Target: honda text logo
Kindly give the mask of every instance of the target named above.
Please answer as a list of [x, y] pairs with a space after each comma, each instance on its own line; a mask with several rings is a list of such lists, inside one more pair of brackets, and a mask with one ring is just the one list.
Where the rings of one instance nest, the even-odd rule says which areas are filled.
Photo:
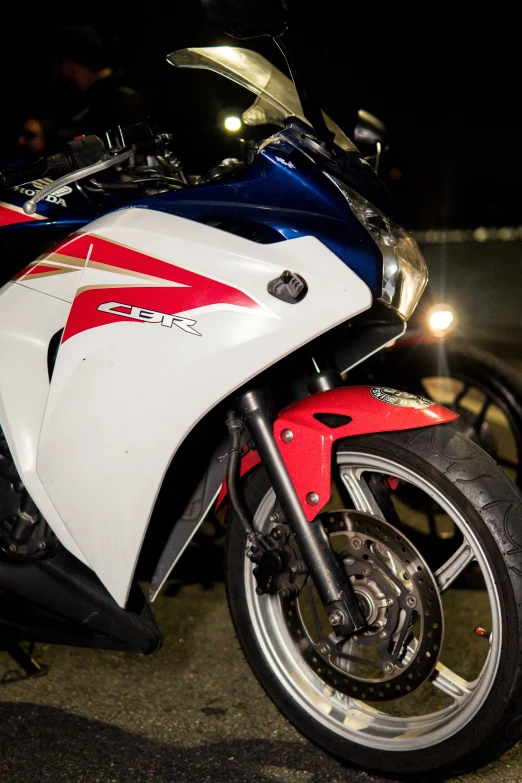
[[192, 327], [197, 322], [192, 319], [188, 319], [178, 315], [168, 314], [139, 307], [127, 304], [112, 301], [98, 305], [97, 310], [130, 319], [152, 323], [159, 323], [163, 326], [171, 328], [174, 325], [186, 332], [194, 335], [201, 336], [201, 334]]
[[[14, 190], [21, 193], [26, 196], [33, 197], [38, 191], [42, 190], [52, 184], [53, 180], [50, 178], [43, 178], [22, 186], [16, 186]], [[64, 197], [73, 192], [71, 188], [67, 186], [61, 186], [48, 195], [44, 200], [50, 203], [57, 204], [64, 207], [68, 207]]]

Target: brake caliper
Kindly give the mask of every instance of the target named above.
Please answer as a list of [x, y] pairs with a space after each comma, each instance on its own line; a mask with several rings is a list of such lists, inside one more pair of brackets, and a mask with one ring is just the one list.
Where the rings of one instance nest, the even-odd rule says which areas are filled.
[[[247, 555], [256, 565], [253, 571], [257, 584], [256, 591], [258, 595], [278, 593], [283, 599], [298, 594], [305, 582], [307, 571], [305, 565], [301, 559], [294, 535], [286, 524], [278, 524], [266, 535], [261, 537], [247, 549]], [[282, 516], [280, 512], [274, 512], [272, 516], [277, 522]]]

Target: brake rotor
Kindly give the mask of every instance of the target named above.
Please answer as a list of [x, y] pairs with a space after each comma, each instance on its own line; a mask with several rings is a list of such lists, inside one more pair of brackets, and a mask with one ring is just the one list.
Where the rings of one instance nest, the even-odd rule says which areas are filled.
[[348, 575], [367, 625], [364, 630], [341, 641], [334, 635], [314, 590], [312, 582], [308, 579], [298, 598], [283, 599], [281, 603], [289, 631], [307, 663], [327, 685], [337, 691], [361, 700], [386, 701], [403, 696], [417, 688], [429, 678], [436, 666], [442, 645], [444, 627], [441, 600], [434, 576], [420, 553], [406, 537], [388, 523], [369, 514], [350, 510], [326, 513], [319, 517]]

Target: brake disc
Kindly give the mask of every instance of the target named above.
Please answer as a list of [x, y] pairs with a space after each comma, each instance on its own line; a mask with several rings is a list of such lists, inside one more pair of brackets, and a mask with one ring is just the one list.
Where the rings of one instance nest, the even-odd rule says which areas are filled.
[[435, 578], [422, 556], [405, 535], [386, 522], [368, 514], [351, 510], [326, 513], [319, 517], [348, 575], [367, 625], [363, 631], [341, 641], [333, 634], [312, 582], [308, 579], [298, 598], [283, 599], [281, 603], [289, 631], [307, 663], [327, 685], [354, 698], [372, 701], [386, 701], [403, 696], [417, 688], [430, 677], [437, 663], [442, 645], [444, 627], [441, 600]]

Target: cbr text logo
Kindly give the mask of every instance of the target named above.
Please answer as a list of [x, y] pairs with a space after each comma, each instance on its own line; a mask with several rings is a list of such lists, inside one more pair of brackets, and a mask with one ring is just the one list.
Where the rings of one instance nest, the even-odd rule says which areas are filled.
[[145, 322], [154, 323], [159, 323], [163, 326], [168, 327], [176, 326], [186, 332], [194, 335], [201, 336], [199, 332], [193, 328], [196, 321], [192, 319], [188, 319], [178, 315], [167, 314], [113, 301], [101, 304], [96, 308], [99, 311], [122, 317]]

